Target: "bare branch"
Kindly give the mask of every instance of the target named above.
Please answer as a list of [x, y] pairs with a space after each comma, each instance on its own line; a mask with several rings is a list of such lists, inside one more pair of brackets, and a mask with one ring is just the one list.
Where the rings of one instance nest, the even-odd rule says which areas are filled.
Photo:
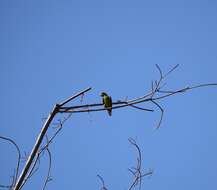
[[[170, 70], [164, 76], [161, 69], [157, 64], [156, 66], [160, 74], [160, 79], [157, 81], [155, 81], [155, 86], [153, 85], [153, 81], [152, 83], [151, 92], [150, 92], [143, 96], [127, 101], [121, 101], [113, 102], [112, 104], [118, 106], [113, 106], [112, 109], [116, 109], [125, 107], [129, 106], [145, 111], [154, 111], [151, 109], [142, 108], [140, 107], [134, 105], [137, 104], [150, 101], [155, 100], [154, 95], [159, 92], [163, 92], [159, 90], [166, 84], [161, 84], [163, 79], [175, 70], [179, 65], [177, 65]], [[109, 109], [110, 108], [96, 108], [99, 106], [103, 106], [103, 104], [99, 104], [97, 103], [95, 104], [89, 104], [76, 106], [68, 107], [61, 107], [60, 109], [60, 113], [73, 113], [90, 112], [101, 111]], [[93, 107], [91, 110], [90, 107]], [[207, 85], [202, 85], [205, 86]]]
[[105, 185], [104, 180], [99, 174], [97, 176], [100, 180], [102, 184], [102, 187], [99, 189], [104, 190], [108, 190]]
[[38, 152], [37, 155], [35, 159], [33, 160], [32, 165], [32, 166], [29, 171], [25, 177], [25, 178], [22, 183], [20, 187], [21, 190], [22, 188], [33, 175], [39, 170], [40, 164], [40, 155]]
[[153, 100], [150, 101], [152, 102], [160, 109], [161, 113], [160, 119], [156, 128], [157, 130], [159, 128], [162, 122], [163, 117], [164, 113], [164, 109], [156, 102]]
[[[77, 109], [87, 107], [92, 107], [103, 106], [103, 104], [88, 104], [90, 105], [86, 105], [71, 107], [62, 107], [59, 112], [62, 113], [73, 113], [90, 112], [101, 111], [109, 109], [111, 107], [105, 108], [88, 109], [86, 109], [76, 110], [75, 107], [77, 107]], [[119, 102], [114, 102], [111, 104], [116, 105], [120, 105], [118, 106], [113, 106], [112, 109], [116, 109], [125, 107], [134, 105], [135, 104], [141, 103], [146, 101], [148, 100], [141, 100], [143, 101], [139, 101], [130, 103], [122, 101], [123, 102], [117, 101]], [[142, 108], [143, 111], [153, 112], [155, 110], [150, 109]], [[141, 109], [140, 107], [139, 109]]]
[[[33, 163], [31, 168], [28, 174], [24, 180], [23, 185], [22, 183], [21, 188], [25, 185], [28, 180], [38, 171], [40, 164], [40, 157], [43, 156], [44, 151], [47, 151], [48, 153], [49, 159], [51, 159], [51, 154], [49, 154], [50, 152], [48, 148], [51, 143], [52, 143], [54, 139], [57, 135], [62, 129], [63, 125], [71, 116], [69, 113], [67, 117], [63, 117], [63, 119], [58, 121], [56, 128], [58, 128], [58, 129], [53, 135], [50, 140], [46, 134], [46, 139], [47, 141], [45, 145], [38, 151], [36, 158]], [[47, 184], [47, 183], [52, 179], [47, 177], [45, 181], [43, 189], [44, 187], [44, 190]], [[49, 174], [50, 172], [51, 162], [49, 162]]]
[[[161, 78], [156, 82], [156, 86], [151, 88], [151, 92], [143, 96], [126, 101], [120, 101], [114, 102], [111, 104], [116, 105], [111, 108], [113, 109], [117, 109], [129, 106], [145, 111], [153, 112], [154, 110], [152, 109], [142, 108], [134, 105], [146, 102], [155, 102], [154, 104], [161, 110], [161, 118], [159, 123], [161, 124], [161, 123], [163, 116], [163, 110], [159, 103], [157, 103], [156, 105], [156, 100], [163, 99], [170, 96], [174, 95], [178, 93], [182, 93], [193, 89], [198, 88], [210, 86], [217, 86], [217, 83], [210, 83], [198, 85], [193, 86], [184, 88], [174, 91], [170, 91], [160, 90], [161, 86], [160, 87], [162, 80], [161, 82]], [[103, 111], [108, 109], [110, 108], [98, 108], [99, 106], [103, 106], [103, 104], [87, 104], [85, 105], [76, 106], [68, 107], [61, 107], [59, 112], [62, 113], [75, 113], [90, 112]], [[165, 76], [167, 76], [179, 66], [176, 66], [168, 72]], [[162, 93], [166, 94], [166, 95], [154, 97], [155, 93], [156, 95], [157, 93], [162, 94]], [[157, 68], [159, 69], [159, 65]], [[159, 124], [158, 127], [156, 128], [159, 128]], [[89, 108], [92, 107], [92, 109]]]
[[0, 139], [2, 139], [11, 143], [12, 144], [13, 144], [17, 151], [18, 156], [17, 161], [17, 163], [15, 175], [13, 179], [12, 184], [8, 186], [6, 186], [4, 187], [9, 187], [9, 186], [12, 187], [14, 186], [17, 180], [18, 175], [19, 171], [19, 168], [21, 160], [21, 153], [19, 147], [16, 143], [14, 143], [16, 142], [11, 139], [7, 137], [0, 136]]
[[21, 186], [22, 185], [25, 178], [28, 173], [29, 170], [36, 155], [43, 139], [46, 133], [49, 126], [56, 114], [57, 112], [58, 114], [59, 106], [57, 105], [56, 104], [46, 121], [43, 127], [42, 128], [41, 132], [39, 134], [35, 144], [32, 150], [31, 154], [30, 154], [25, 166], [24, 167], [16, 184], [14, 190], [19, 190]]
[[148, 111], [153, 112], [155, 110], [143, 108], [138, 106], [136, 106], [132, 104], [133, 105], [128, 105], [139, 110]]
[[164, 78], [163, 77], [163, 74], [161, 69], [158, 64], [154, 65], [156, 66], [160, 74], [160, 79]]
[[179, 64], [176, 65], [163, 76], [163, 78], [165, 78], [176, 69], [178, 68]]
[[58, 129], [53, 135], [47, 142], [45, 146], [41, 148], [41, 151], [47, 147], [52, 143], [54, 139], [59, 133], [61, 131], [64, 124], [72, 115], [72, 113], [71, 113], [66, 116], [68, 117], [63, 117], [63, 119], [58, 121], [60, 122], [58, 123], [57, 124], [56, 128]]
[[189, 91], [193, 89], [204, 87], [213, 86], [217, 86], [217, 83], [206, 83], [208, 84], [203, 84], [199, 85], [191, 86], [180, 89], [179, 90], [171, 91], [160, 90], [159, 92], [162, 93], [166, 93], [166, 95], [161, 96], [151, 99], [154, 100], [158, 100], [163, 99], [167, 97], [172, 96], [179, 93], [183, 93]]
[[13, 187], [10, 185], [0, 185], [0, 188], [11, 189]]
[[77, 97], [82, 95], [83, 96], [85, 92], [86, 92], [92, 89], [91, 88], [91, 87], [88, 88], [82, 91], [77, 94], [72, 96], [65, 100], [61, 103], [60, 102], [59, 106], [63, 106], [72, 100], [76, 98], [77, 98]]
[[48, 148], [47, 146], [46, 150], [48, 154], [49, 158], [49, 162], [48, 171], [46, 179], [44, 183], [43, 190], [45, 190], [47, 183], [52, 180], [50, 176], [51, 170], [51, 166], [52, 162], [51, 153], [49, 149]]
[[137, 164], [136, 167], [134, 167], [130, 169], [127, 169], [133, 174], [134, 178], [133, 181], [130, 186], [128, 190], [130, 190], [137, 186], [138, 185], [139, 185], [139, 189], [141, 189], [142, 179], [143, 177], [151, 175], [154, 172], [150, 171], [144, 174], [143, 175], [141, 171], [142, 167], [142, 158], [140, 149], [136, 142], [133, 138], [130, 138], [128, 139], [131, 144], [135, 147], [136, 147], [138, 154], [137, 160]]

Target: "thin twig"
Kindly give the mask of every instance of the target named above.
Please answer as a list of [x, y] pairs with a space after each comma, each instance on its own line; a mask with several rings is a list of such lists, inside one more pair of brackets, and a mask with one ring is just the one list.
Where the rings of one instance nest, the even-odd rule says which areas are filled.
[[108, 190], [105, 185], [104, 179], [98, 174], [97, 176], [100, 180], [102, 184], [101, 190]]
[[48, 154], [49, 158], [49, 162], [48, 171], [46, 179], [44, 183], [43, 190], [45, 190], [46, 186], [49, 181], [51, 181], [50, 172], [51, 174], [51, 166], [52, 162], [51, 153], [48, 147], [47, 146], [46, 150]]
[[0, 188], [4, 188], [7, 189], [5, 188], [10, 189], [14, 186], [8, 185], [0, 185]]
[[160, 109], [161, 113], [160, 119], [156, 128], [157, 130], [159, 128], [162, 122], [163, 117], [164, 113], [164, 109], [156, 102], [153, 100], [150, 101], [153, 103]]
[[165, 78], [176, 69], [179, 67], [179, 64], [176, 65], [163, 76], [163, 78]]
[[17, 151], [18, 156], [17, 160], [17, 164], [16, 169], [15, 176], [14, 176], [12, 184], [9, 186], [13, 187], [15, 184], [16, 183], [19, 171], [19, 168], [21, 160], [21, 153], [19, 147], [16, 143], [14, 143], [16, 142], [11, 139], [7, 137], [0, 136], [0, 139], [2, 139], [11, 143], [12, 144], [13, 144]]
[[204, 84], [192, 86], [187, 87], [174, 91], [160, 91], [158, 92], [165, 93], [167, 94], [162, 96], [161, 96], [151, 99], [154, 100], [158, 100], [163, 99], [167, 97], [172, 96], [179, 93], [183, 93], [193, 89], [195, 89], [203, 87], [213, 86], [217, 86], [217, 83], [206, 83], [208, 84]]

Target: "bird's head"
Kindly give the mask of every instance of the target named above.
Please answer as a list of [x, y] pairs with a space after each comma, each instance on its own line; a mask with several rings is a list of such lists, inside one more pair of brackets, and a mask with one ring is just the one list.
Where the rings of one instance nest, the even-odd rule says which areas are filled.
[[107, 96], [108, 95], [104, 92], [102, 92], [100, 96], [103, 97], [103, 96]]

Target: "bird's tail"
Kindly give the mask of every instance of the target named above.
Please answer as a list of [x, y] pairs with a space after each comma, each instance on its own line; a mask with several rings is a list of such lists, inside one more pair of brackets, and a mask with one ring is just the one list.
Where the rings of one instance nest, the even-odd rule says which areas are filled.
[[109, 116], [112, 116], [112, 109], [108, 109], [108, 112]]

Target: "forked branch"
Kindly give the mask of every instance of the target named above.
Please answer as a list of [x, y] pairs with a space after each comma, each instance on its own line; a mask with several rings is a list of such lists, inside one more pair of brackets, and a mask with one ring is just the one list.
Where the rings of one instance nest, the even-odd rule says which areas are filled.
[[133, 167], [128, 169], [132, 174], [133, 176], [133, 180], [128, 189], [129, 190], [130, 190], [137, 186], [138, 185], [139, 185], [139, 189], [141, 189], [142, 181], [143, 177], [148, 176], [153, 174], [153, 171], [151, 171], [143, 173], [142, 170], [142, 156], [140, 148], [134, 139], [130, 138], [129, 137], [129, 141], [136, 149], [138, 154], [137, 158], [137, 162], [136, 167]]

